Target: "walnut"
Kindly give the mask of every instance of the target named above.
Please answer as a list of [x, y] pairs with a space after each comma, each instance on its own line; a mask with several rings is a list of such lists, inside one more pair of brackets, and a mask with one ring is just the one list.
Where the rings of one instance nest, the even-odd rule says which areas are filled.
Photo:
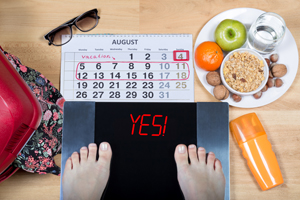
[[280, 77], [284, 76], [287, 72], [287, 69], [285, 65], [283, 64], [276, 64], [272, 69], [272, 73], [274, 77]]
[[274, 76], [272, 74], [271, 70], [269, 70], [269, 78], [273, 78]]
[[277, 66], [277, 63], [273, 63], [272, 64], [271, 63], [269, 67], [270, 71], [276, 64]]
[[214, 71], [207, 73], [206, 78], [206, 79], [208, 83], [209, 84], [213, 86], [216, 86], [221, 84], [221, 80], [220, 75], [218, 72]]
[[216, 99], [217, 98], [219, 100], [224, 100], [228, 98], [229, 94], [229, 92], [227, 88], [223, 85], [218, 85], [214, 88], [213, 92]]

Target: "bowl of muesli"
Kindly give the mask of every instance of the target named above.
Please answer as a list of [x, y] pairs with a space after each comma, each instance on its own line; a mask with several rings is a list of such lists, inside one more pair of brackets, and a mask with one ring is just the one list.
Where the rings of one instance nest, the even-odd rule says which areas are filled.
[[258, 92], [266, 85], [269, 75], [269, 69], [267, 64], [264, 58], [260, 54], [253, 50], [245, 48], [241, 48], [233, 51], [227, 54], [222, 63], [220, 69], [220, 74], [223, 85], [231, 92], [235, 94], [244, 96], [247, 95], [252, 95]]

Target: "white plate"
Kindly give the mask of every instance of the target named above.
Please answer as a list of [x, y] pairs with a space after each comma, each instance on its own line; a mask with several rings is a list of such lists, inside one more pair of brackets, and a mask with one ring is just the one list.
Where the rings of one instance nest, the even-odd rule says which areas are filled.
[[[231, 105], [236, 107], [247, 108], [253, 108], [263, 106], [268, 104], [276, 100], [282, 96], [289, 88], [292, 84], [294, 80], [297, 73], [298, 65], [298, 52], [296, 43], [291, 33], [287, 27], [285, 35], [281, 44], [276, 48], [275, 52], [279, 54], [279, 58], [278, 63], [286, 64], [287, 68], [287, 74], [281, 78], [284, 83], [281, 88], [270, 88], [264, 93], [260, 99], [256, 99], [252, 96], [244, 96], [240, 102], [234, 102], [231, 96], [222, 102], [227, 102]], [[198, 45], [205, 41], [214, 41], [214, 33], [215, 29], [220, 22], [225, 19], [234, 19], [239, 21], [243, 23], [248, 27], [255, 21], [258, 16], [265, 12], [257, 9], [247, 8], [238, 8], [236, 9], [232, 9], [221, 13], [214, 17], [203, 27], [198, 36], [194, 48], [194, 52]], [[208, 84], [206, 80], [206, 75], [208, 72], [197, 67], [196, 63], [194, 62], [195, 69], [198, 77], [201, 82], [206, 89], [213, 95], [213, 91], [214, 87]], [[262, 55], [266, 58], [270, 55]]]

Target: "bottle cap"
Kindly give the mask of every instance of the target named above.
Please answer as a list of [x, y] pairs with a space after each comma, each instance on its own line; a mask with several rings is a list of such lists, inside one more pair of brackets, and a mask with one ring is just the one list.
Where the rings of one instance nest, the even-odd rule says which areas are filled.
[[255, 113], [251, 113], [244, 115], [235, 119], [230, 122], [230, 129], [236, 140], [239, 145], [242, 143], [243, 143], [256, 137], [266, 134], [264, 129], [260, 121]]

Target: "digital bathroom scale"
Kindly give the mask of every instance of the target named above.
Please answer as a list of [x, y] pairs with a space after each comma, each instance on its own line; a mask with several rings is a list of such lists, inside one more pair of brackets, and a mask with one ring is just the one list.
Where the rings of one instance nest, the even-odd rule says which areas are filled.
[[[74, 151], [79, 152], [80, 148], [94, 142], [98, 145], [104, 141], [109, 142], [112, 148], [112, 156], [110, 176], [107, 186], [102, 196], [102, 199], [128, 199], [132, 200], [137, 199], [171, 199], [175, 200], [184, 199], [177, 178], [177, 171], [174, 156], [175, 147], [179, 144], [196, 144], [205, 148], [207, 153], [212, 151], [221, 162], [226, 180], [225, 199], [229, 199], [229, 151], [228, 104], [219, 102], [183, 103], [131, 103], [75, 102], [67, 101], [64, 105], [63, 140], [62, 153], [62, 176], [66, 161]], [[61, 200], [62, 198], [62, 188], [61, 190]]]

